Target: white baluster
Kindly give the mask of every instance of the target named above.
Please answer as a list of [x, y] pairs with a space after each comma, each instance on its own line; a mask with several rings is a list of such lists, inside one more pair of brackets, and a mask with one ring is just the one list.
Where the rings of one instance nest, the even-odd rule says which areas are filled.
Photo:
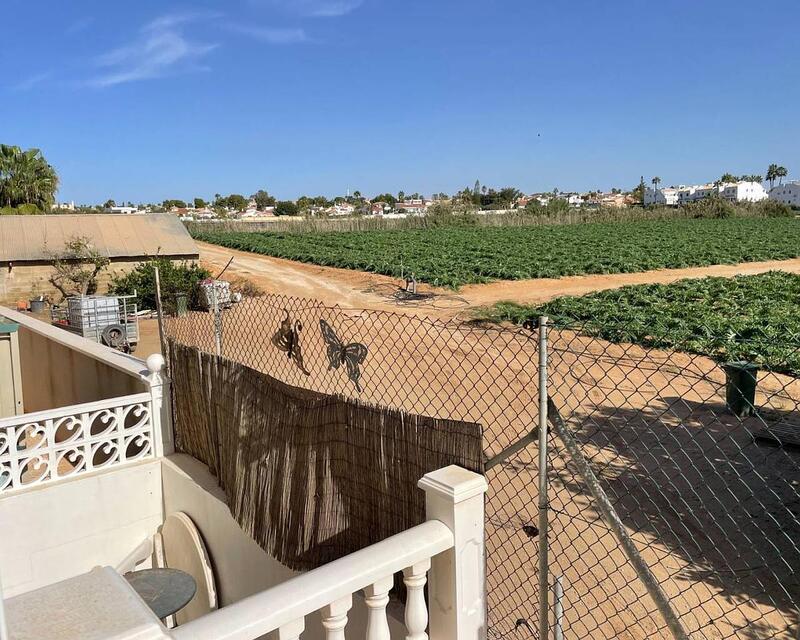
[[424, 595], [424, 589], [427, 579], [427, 573], [431, 565], [429, 558], [403, 570], [404, 580], [407, 590], [407, 597], [405, 611], [405, 624], [408, 632], [406, 636], [406, 640], [429, 640], [426, 631], [428, 623], [428, 611]]
[[326, 631], [326, 640], [345, 640], [345, 635], [344, 630], [348, 620], [347, 614], [352, 606], [352, 595], [349, 595], [326, 606], [321, 610], [322, 620], [322, 624]]
[[389, 597], [388, 593], [393, 584], [393, 577], [391, 575], [378, 581], [365, 589], [365, 601], [368, 608], [368, 616], [366, 638], [368, 640], [390, 640], [390, 632], [386, 615], [386, 607], [389, 601]]
[[298, 640], [304, 629], [305, 622], [303, 617], [279, 627], [277, 635], [278, 640]]

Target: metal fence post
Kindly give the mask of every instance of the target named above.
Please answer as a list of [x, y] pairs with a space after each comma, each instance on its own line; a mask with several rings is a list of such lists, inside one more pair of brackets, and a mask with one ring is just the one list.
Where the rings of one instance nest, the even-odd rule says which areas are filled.
[[222, 350], [222, 324], [221, 311], [217, 295], [216, 281], [214, 281], [211, 286], [212, 298], [212, 305], [213, 323], [215, 346], [215, 353], [217, 356], [221, 356]]
[[166, 343], [163, 320], [163, 314], [161, 298], [160, 276], [159, 267], [155, 266], [154, 269], [156, 302], [157, 320], [161, 352], [164, 357], [167, 358], [167, 350]]
[[554, 588], [554, 611], [555, 617], [554, 640], [563, 640], [563, 576], [560, 575], [556, 577]]
[[[554, 404], [552, 410], [552, 424], [554, 429], [570, 455], [591, 494], [595, 500], [598, 508], [615, 536], [665, 621], [674, 638], [678, 640], [690, 640], [664, 591], [641, 555], [597, 478], [572, 435], [567, 428]], [[548, 399], [548, 405], [553, 400]]]
[[547, 327], [548, 319], [545, 315], [539, 318], [538, 330], [539, 342], [539, 421], [538, 444], [539, 449], [538, 464], [538, 486], [539, 496], [538, 501], [539, 517], [539, 640], [547, 640], [549, 636], [549, 590], [548, 529], [549, 524], [548, 477], [548, 457], [547, 453], [548, 423], [548, 406], [547, 335]]

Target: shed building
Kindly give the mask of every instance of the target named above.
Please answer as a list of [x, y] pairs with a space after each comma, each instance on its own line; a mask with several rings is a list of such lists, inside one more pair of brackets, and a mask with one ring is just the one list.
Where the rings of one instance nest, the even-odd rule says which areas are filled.
[[0, 216], [0, 304], [12, 305], [21, 300], [27, 300], [40, 294], [60, 299], [60, 294], [50, 281], [53, 270], [51, 264], [53, 257], [62, 252], [66, 243], [75, 238], [87, 238], [94, 249], [110, 259], [110, 264], [98, 277], [98, 293], [106, 292], [112, 278], [127, 272], [140, 263], [158, 256], [177, 262], [196, 261], [199, 257], [198, 248], [179, 219], [170, 214], [126, 215], [103, 214], [69, 215], [42, 215]]

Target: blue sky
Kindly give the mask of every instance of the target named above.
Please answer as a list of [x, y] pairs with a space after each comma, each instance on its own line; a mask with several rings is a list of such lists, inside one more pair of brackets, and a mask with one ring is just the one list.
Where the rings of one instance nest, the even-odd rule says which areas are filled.
[[533, 0], [224, 0], [108, 2], [81, 0], [1, 0], [2, 43], [0, 53], [0, 142], [40, 147], [63, 179], [59, 199], [86, 202], [117, 200], [151, 201], [266, 189], [282, 198], [321, 193], [331, 196], [356, 188], [367, 194], [388, 191], [451, 192], [473, 183], [517, 186], [526, 191], [633, 187], [641, 176], [660, 175], [665, 184], [706, 180], [724, 173], [764, 173], [769, 162], [778, 162], [800, 177], [800, 2], [776, 0], [757, 6], [735, 0], [544, 2]]

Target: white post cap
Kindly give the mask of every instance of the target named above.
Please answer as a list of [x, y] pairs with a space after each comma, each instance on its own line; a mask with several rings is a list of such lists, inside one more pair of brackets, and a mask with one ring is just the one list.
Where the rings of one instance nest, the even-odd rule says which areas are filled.
[[429, 494], [437, 494], [456, 504], [487, 491], [488, 485], [484, 476], [456, 465], [451, 465], [426, 474], [419, 482], [417, 486]]
[[163, 356], [159, 353], [154, 353], [147, 357], [146, 361], [146, 365], [149, 371], [156, 374], [161, 372], [165, 364], [165, 360]]

